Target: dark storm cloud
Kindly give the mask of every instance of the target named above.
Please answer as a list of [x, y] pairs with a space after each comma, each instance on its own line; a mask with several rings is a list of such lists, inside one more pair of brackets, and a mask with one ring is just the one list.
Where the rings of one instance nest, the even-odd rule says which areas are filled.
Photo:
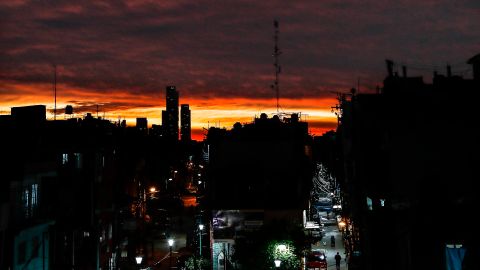
[[58, 64], [60, 78], [67, 86], [99, 92], [125, 91], [144, 94], [161, 92], [165, 85], [176, 84], [184, 96], [199, 97], [230, 97], [273, 98], [275, 93], [269, 88], [273, 80], [273, 18], [280, 21], [281, 72], [281, 97], [304, 98], [333, 96], [332, 91], [346, 91], [357, 84], [359, 77], [364, 89], [373, 89], [385, 76], [384, 59], [389, 58], [410, 66], [409, 75], [430, 74], [435, 66], [455, 62], [454, 70], [468, 68], [464, 63], [469, 57], [480, 51], [480, 35], [478, 24], [480, 20], [480, 8], [477, 1], [368, 1], [240, 1], [16, 1], [0, 5], [0, 79], [24, 84], [47, 83], [52, 81], [52, 63]]
[[[66, 102], [74, 107], [74, 113], [78, 114], [89, 113], [93, 113], [97, 111], [102, 112], [114, 112], [119, 111], [126, 110], [131, 108], [131, 103], [125, 102], [118, 102], [98, 103], [79, 101], [71, 100]], [[153, 108], [153, 106], [147, 105], [141, 105], [137, 107], [146, 108]], [[53, 109], [49, 110], [53, 113]]]

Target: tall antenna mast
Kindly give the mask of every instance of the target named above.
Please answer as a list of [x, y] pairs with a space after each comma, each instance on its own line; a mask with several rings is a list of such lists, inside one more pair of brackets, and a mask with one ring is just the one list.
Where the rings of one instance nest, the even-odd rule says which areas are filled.
[[275, 78], [274, 85], [270, 86], [274, 89], [276, 93], [276, 97], [277, 103], [276, 102], [277, 111], [277, 115], [279, 112], [279, 75], [281, 71], [281, 67], [279, 64], [279, 57], [281, 54], [281, 52], [278, 47], [278, 43], [279, 25], [277, 20], [274, 20], [274, 24], [275, 30], [274, 39], [275, 43], [273, 55], [275, 60], [274, 59], [275, 73]]
[[53, 64], [54, 70], [54, 122], [56, 119], [56, 99], [57, 85], [56, 87], [57, 81], [57, 77], [56, 64]]

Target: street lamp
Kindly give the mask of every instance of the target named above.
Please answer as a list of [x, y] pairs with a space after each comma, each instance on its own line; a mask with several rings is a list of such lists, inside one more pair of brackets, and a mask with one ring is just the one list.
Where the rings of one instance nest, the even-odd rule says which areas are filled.
[[277, 245], [277, 247], [278, 251], [283, 252], [285, 252], [287, 250], [287, 246], [284, 244], [281, 244]]
[[140, 265], [142, 262], [143, 257], [141, 255], [137, 255], [135, 258], [137, 265]]
[[174, 240], [173, 239], [169, 239], [168, 242], [169, 247], [170, 251], [170, 260], [169, 258], [170, 264], [169, 262], [170, 266], [170, 270], [172, 267], [172, 247], [174, 243]]
[[199, 254], [201, 258], [202, 255], [202, 233], [204, 226], [203, 224], [199, 224]]
[[346, 222], [342, 220], [338, 223], [339, 228], [342, 233], [344, 233], [345, 228], [346, 226]]
[[154, 199], [155, 197], [155, 195], [158, 191], [155, 186], [151, 186], [149, 189], [149, 193], [148, 194], [150, 195], [150, 199]]
[[281, 258], [287, 253], [288, 249], [287, 245], [285, 244], [277, 244], [276, 247], [276, 255], [277, 259], [274, 260], [275, 266], [277, 268], [279, 268], [281, 263], [281, 259], [280, 261], [279, 257]]

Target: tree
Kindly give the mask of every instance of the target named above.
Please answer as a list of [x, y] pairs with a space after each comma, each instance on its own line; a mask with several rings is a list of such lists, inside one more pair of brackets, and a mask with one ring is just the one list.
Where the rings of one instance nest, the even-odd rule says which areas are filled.
[[194, 255], [190, 257], [185, 261], [185, 266], [187, 270], [206, 270], [210, 269], [210, 261], [207, 259], [202, 257], [198, 257]]
[[[280, 220], [278, 220], [268, 225], [264, 225], [262, 229], [246, 233], [242, 236], [236, 239], [234, 248], [235, 252], [232, 259], [241, 265], [241, 269], [275, 269], [274, 260], [278, 259], [282, 260], [282, 269], [298, 269], [300, 265], [300, 258], [306, 247], [307, 240], [302, 227]], [[279, 245], [285, 245], [286, 249], [278, 249]]]
[[267, 269], [275, 269], [274, 264], [273, 265], [274, 260], [281, 260], [281, 269], [299, 269], [300, 265], [300, 261], [299, 258], [301, 254], [296, 254], [298, 253], [292, 240], [272, 240], [267, 244], [266, 253], [266, 261]]

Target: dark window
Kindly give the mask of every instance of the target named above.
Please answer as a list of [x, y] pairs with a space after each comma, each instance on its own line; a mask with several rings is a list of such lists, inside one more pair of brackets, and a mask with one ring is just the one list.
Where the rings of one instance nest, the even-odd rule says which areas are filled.
[[36, 236], [33, 238], [32, 253], [32, 258], [34, 258], [38, 257], [38, 253], [40, 246], [40, 244], [38, 236]]
[[25, 262], [26, 256], [26, 242], [21, 242], [18, 246], [18, 264], [23, 264]]

